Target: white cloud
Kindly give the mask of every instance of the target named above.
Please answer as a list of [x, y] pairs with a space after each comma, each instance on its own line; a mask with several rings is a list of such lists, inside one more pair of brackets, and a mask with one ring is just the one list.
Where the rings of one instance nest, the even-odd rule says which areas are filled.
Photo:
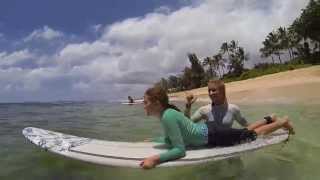
[[25, 62], [27, 61], [35, 57], [34, 56], [34, 55], [27, 50], [20, 50], [22, 51], [17, 51], [10, 54], [9, 54], [6, 52], [0, 52], [0, 67], [14, 67], [19, 66], [22, 64], [32, 64], [29, 62]]
[[[104, 29], [101, 36], [97, 41], [68, 44], [60, 51], [52, 56], [41, 56], [26, 50], [19, 51], [12, 53], [0, 52], [0, 87], [6, 90], [7, 96], [17, 91], [30, 99], [72, 99], [77, 100], [86, 99], [114, 99], [120, 96], [125, 97], [129, 95], [141, 95], [147, 86], [172, 73], [180, 73], [188, 63], [186, 54], [193, 51], [200, 57], [210, 56], [217, 52], [224, 41], [237, 40], [250, 54], [253, 62], [259, 55], [258, 50], [266, 35], [275, 28], [290, 25], [300, 13], [300, 9], [304, 8], [309, 0], [270, 0], [266, 1], [252, 0], [206, 0], [201, 1], [193, 1], [192, 6], [188, 6], [172, 12], [164, 11], [149, 13], [143, 17], [131, 18], [102, 27], [98, 24], [97, 29]], [[37, 38], [50, 39], [62, 36], [61, 32], [54, 31], [47, 26], [40, 30], [36, 30], [28, 36], [28, 40]], [[21, 68], [29, 59], [33, 59], [34, 69]], [[26, 92], [37, 92], [37, 96], [32, 96]], [[194, 6], [195, 2], [201, 2], [198, 6]]]
[[64, 36], [63, 35], [63, 33], [59, 31], [51, 29], [50, 27], [46, 26], [45, 26], [41, 29], [39, 29], [35, 30], [27, 36], [24, 40], [26, 42], [34, 40], [42, 39], [43, 40], [50, 40]]
[[165, 6], [160, 6], [160, 7], [155, 9], [154, 12], [156, 13], [167, 14], [171, 13], [171, 9], [169, 7]]

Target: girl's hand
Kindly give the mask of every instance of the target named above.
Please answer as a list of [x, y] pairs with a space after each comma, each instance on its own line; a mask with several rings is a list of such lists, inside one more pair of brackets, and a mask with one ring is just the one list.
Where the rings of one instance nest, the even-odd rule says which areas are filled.
[[196, 98], [193, 94], [186, 94], [186, 98], [187, 104], [191, 105], [197, 100], [197, 96]]
[[153, 156], [152, 156], [145, 159], [140, 163], [140, 166], [145, 169], [150, 169], [155, 167], [159, 162], [160, 157], [157, 155]]

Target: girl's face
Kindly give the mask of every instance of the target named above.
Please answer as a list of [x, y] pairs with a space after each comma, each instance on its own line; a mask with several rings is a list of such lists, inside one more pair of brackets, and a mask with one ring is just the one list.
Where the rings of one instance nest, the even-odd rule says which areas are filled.
[[154, 115], [155, 115], [156, 109], [156, 103], [151, 101], [148, 95], [144, 95], [144, 102], [143, 100], [144, 104], [144, 109], [147, 116]]
[[223, 91], [221, 87], [220, 89], [216, 84], [208, 84], [208, 92], [210, 99], [211, 97], [212, 102], [213, 102], [218, 105], [221, 104], [223, 104], [225, 101], [225, 96]]

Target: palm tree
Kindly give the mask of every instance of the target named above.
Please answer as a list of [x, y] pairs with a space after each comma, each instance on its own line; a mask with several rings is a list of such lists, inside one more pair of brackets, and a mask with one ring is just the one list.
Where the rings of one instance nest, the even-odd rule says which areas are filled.
[[299, 43], [302, 39], [302, 35], [301, 37], [298, 33], [296, 33], [293, 27], [292, 26], [288, 28], [288, 47], [290, 50], [292, 54], [293, 59], [294, 58], [296, 53], [293, 48], [297, 49]]
[[206, 66], [210, 67], [208, 68], [210, 73], [210, 78], [214, 77], [215, 72], [214, 71], [216, 64], [215, 66], [215, 62], [214, 59], [210, 57], [206, 57], [206, 59], [205, 57], [202, 64], [206, 67]]
[[186, 89], [190, 89], [194, 88], [192, 86], [192, 72], [191, 68], [187, 67], [185, 67], [184, 71], [183, 69], [183, 74], [181, 79], [182, 81], [182, 86], [184, 90]]
[[222, 54], [223, 54], [227, 53], [229, 56], [229, 46], [227, 42], [225, 42], [221, 45], [220, 50]]
[[280, 27], [278, 28], [279, 42], [280, 40], [279, 45], [279, 50], [288, 50], [289, 56], [291, 61], [293, 59], [292, 57], [292, 53], [289, 47], [289, 41], [288, 34], [286, 28], [282, 27]]
[[223, 54], [219, 53], [215, 55], [214, 54], [213, 58], [216, 69], [219, 75], [219, 77], [223, 77], [222, 76], [224, 73], [225, 64], [225, 60], [222, 55]]
[[270, 48], [270, 43], [268, 39], [267, 39], [263, 41], [263, 45], [265, 45], [261, 48], [260, 49], [259, 51], [261, 52], [261, 57], [264, 58], [269, 58], [267, 57], [271, 56], [271, 59], [273, 64], [275, 63], [274, 60], [272, 53], [271, 46]]
[[305, 39], [309, 38], [310, 39], [320, 43], [320, 30], [319, 26], [320, 22], [320, 1], [318, 0], [310, 0], [306, 8], [302, 10], [300, 17], [295, 20], [291, 26], [295, 29], [295, 31]]
[[[243, 72], [244, 68], [243, 69], [244, 61], [245, 61], [249, 58], [248, 57], [245, 53], [243, 48], [239, 46], [237, 41], [233, 40], [229, 42], [231, 43], [224, 42], [226, 43], [223, 43], [220, 49], [221, 53], [217, 54], [215, 57], [215, 58], [218, 63], [219, 68], [222, 67], [224, 69], [226, 62], [225, 64], [225, 60], [223, 57], [223, 56], [226, 52], [228, 55], [228, 63], [227, 67], [229, 71], [228, 73], [235, 75], [239, 75]], [[219, 74], [222, 75], [222, 73]]]
[[178, 77], [173, 75], [170, 75], [168, 78], [168, 88], [172, 89], [176, 89], [178, 86]]
[[192, 88], [197, 88], [201, 86], [201, 83], [204, 78], [204, 70], [202, 66], [201, 65], [200, 61], [196, 55], [195, 53], [189, 53], [188, 56], [189, 60], [191, 64], [191, 70], [192, 84]]
[[263, 58], [269, 58], [267, 57], [271, 56], [272, 62], [274, 65], [275, 63], [273, 55], [274, 48], [269, 38], [268, 37], [262, 42], [263, 46], [260, 50], [262, 59]]
[[272, 50], [272, 54], [274, 54], [278, 56], [279, 62], [281, 64], [282, 64], [281, 55], [282, 53], [280, 52], [279, 37], [277, 33], [275, 32], [270, 32], [267, 36], [268, 41], [270, 42], [270, 46]]
[[232, 53], [235, 52], [238, 46], [238, 42], [237, 42], [234, 40], [232, 40], [228, 46], [228, 50], [232, 52]]

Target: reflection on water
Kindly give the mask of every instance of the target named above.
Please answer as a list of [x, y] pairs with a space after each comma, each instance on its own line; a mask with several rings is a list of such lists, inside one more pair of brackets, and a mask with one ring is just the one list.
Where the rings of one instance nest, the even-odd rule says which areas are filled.
[[78, 180], [123, 179], [179, 179], [190, 180], [199, 179], [204, 180], [221, 179], [259, 179], [290, 179], [294, 180], [307, 179], [316, 179], [320, 176], [320, 172], [316, 168], [320, 161], [320, 149], [318, 128], [320, 124], [320, 119], [319, 105], [315, 104], [275, 105], [240, 105], [243, 113], [251, 122], [273, 112], [282, 115], [288, 114], [293, 122], [297, 133], [288, 143], [265, 148], [253, 153], [247, 153], [238, 158], [207, 163], [199, 165], [174, 168], [158, 168], [148, 171], [137, 169], [109, 167], [96, 165], [66, 158], [50, 153], [41, 150], [25, 140], [20, 132], [24, 127], [31, 126], [58, 131], [70, 134], [100, 139], [124, 141], [139, 141], [146, 138], [160, 135], [162, 131], [160, 125], [156, 119], [145, 117], [142, 105], [129, 106], [112, 103], [39, 103], [37, 104], [0, 104], [0, 155], [1, 159], [0, 168], [0, 179], [15, 179], [32, 180], [36, 179], [69, 180], [74, 179]]

